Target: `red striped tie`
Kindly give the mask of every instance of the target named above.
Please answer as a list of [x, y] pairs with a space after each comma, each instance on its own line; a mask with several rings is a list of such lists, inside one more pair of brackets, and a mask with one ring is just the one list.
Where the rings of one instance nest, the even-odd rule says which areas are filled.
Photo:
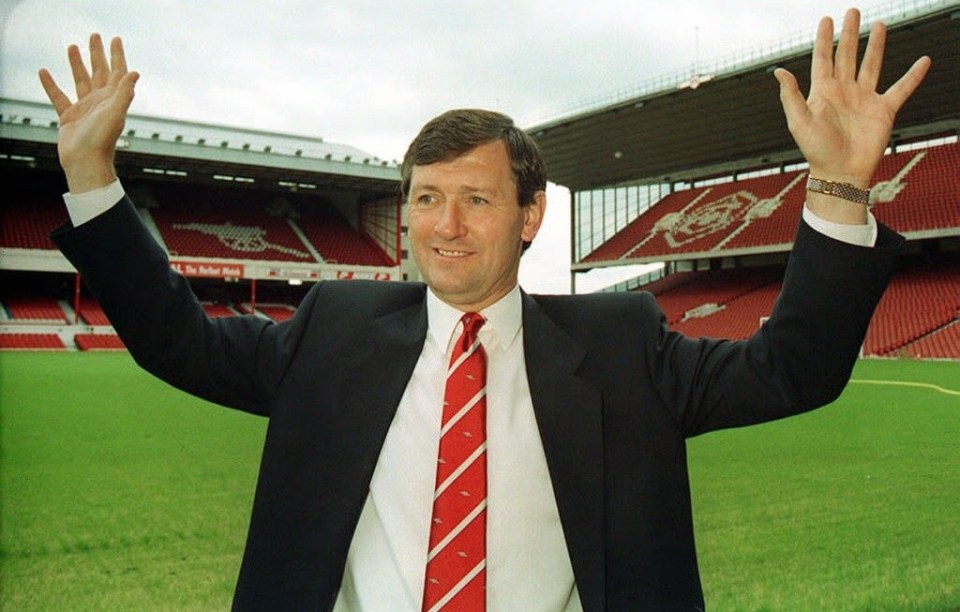
[[422, 612], [434, 612], [439, 610], [484, 611], [485, 605], [486, 478], [486, 355], [478, 339], [478, 331], [485, 321], [478, 313], [466, 313], [461, 320], [464, 329], [454, 348], [448, 371], [444, 402], [423, 604]]

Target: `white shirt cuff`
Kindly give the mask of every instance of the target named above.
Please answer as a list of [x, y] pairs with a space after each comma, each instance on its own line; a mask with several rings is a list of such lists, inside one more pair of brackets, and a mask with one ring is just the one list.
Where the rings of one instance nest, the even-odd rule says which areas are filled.
[[108, 185], [94, 190], [76, 194], [64, 193], [63, 198], [71, 221], [74, 227], [80, 226], [110, 209], [124, 197], [125, 193], [118, 179]]
[[867, 223], [862, 225], [854, 225], [831, 222], [820, 217], [806, 206], [804, 206], [802, 214], [804, 221], [813, 229], [831, 238], [857, 246], [871, 247], [875, 245], [878, 233], [877, 222], [872, 214], [868, 209], [867, 216]]

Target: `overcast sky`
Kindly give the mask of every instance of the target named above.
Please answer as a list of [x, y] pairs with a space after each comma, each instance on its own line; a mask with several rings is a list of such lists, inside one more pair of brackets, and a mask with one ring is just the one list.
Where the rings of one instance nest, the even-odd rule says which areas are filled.
[[[355, 146], [382, 159], [399, 160], [422, 123], [452, 107], [482, 107], [506, 112], [526, 128], [579, 104], [669, 74], [694, 70], [694, 66], [801, 35], [811, 40], [819, 17], [829, 14], [839, 22], [849, 3], [835, 0], [678, 0], [664, 1], [625, 0], [588, 2], [583, 0], [338, 1], [308, 0], [0, 0], [0, 97], [46, 101], [35, 72], [48, 67], [67, 92], [73, 92], [64, 49], [73, 42], [85, 49], [89, 32], [123, 36], [129, 67], [142, 73], [132, 113], [308, 135]], [[532, 248], [524, 257], [520, 283], [532, 292], [569, 292], [569, 193], [551, 185], [546, 225]], [[873, 1], [857, 4], [867, 14], [891, 4]], [[579, 290], [609, 281], [577, 281]], [[770, 96], [778, 95], [772, 75]]]

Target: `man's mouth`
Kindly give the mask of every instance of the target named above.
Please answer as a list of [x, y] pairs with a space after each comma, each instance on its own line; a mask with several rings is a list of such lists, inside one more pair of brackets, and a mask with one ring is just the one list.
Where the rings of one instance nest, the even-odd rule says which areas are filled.
[[470, 253], [462, 251], [441, 249], [442, 248], [435, 248], [436, 252], [442, 256], [447, 257], [464, 257], [470, 254]]

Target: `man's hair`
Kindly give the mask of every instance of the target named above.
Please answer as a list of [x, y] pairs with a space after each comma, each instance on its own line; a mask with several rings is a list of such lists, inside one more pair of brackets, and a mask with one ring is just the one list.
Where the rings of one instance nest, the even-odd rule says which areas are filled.
[[518, 195], [518, 201], [521, 206], [532, 203], [535, 192], [546, 190], [546, 171], [538, 146], [528, 134], [516, 126], [511, 118], [503, 114], [491, 111], [474, 109], [459, 109], [448, 111], [429, 121], [411, 143], [405, 155], [401, 168], [401, 190], [404, 200], [408, 199], [413, 167], [452, 160], [480, 145], [503, 139], [507, 147]]

